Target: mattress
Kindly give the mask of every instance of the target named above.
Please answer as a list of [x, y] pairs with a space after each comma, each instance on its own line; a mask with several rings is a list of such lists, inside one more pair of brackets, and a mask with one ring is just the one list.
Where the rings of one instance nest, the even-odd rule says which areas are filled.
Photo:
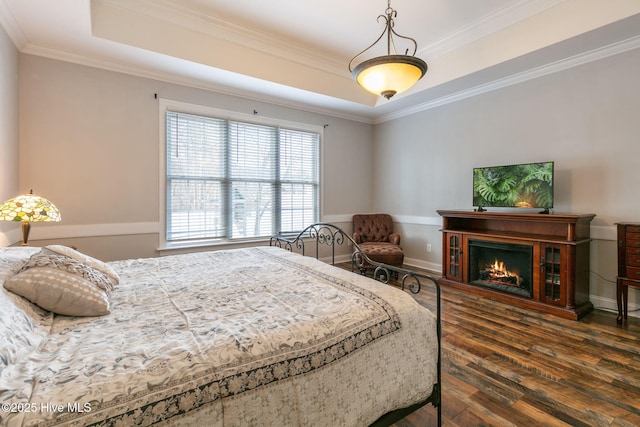
[[1, 288], [0, 303], [14, 310], [11, 320], [0, 321], [2, 339], [15, 354], [4, 358], [11, 361], [0, 366], [0, 424], [9, 426], [148, 425], [267, 426], [366, 426], [387, 412], [425, 400], [431, 393], [436, 379], [437, 344], [435, 315], [420, 305], [408, 293], [357, 274], [275, 247], [258, 247], [109, 262], [121, 279], [111, 294], [109, 315], [90, 317], [56, 316]]

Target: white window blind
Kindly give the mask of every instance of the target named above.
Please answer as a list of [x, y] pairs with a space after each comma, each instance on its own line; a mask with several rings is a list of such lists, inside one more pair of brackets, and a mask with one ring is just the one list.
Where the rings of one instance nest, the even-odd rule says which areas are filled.
[[241, 239], [267, 237], [279, 233], [297, 232], [319, 219], [319, 137], [318, 133], [168, 111], [166, 117], [166, 242], [175, 242], [220, 239]]

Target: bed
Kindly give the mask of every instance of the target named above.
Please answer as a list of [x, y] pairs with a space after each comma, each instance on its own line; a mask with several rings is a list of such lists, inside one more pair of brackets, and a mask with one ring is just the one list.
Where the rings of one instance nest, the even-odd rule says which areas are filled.
[[[408, 292], [335, 266], [335, 244], [354, 244], [341, 229], [327, 224], [314, 224], [294, 238], [273, 238], [270, 246], [203, 252], [105, 263], [63, 246], [0, 248], [0, 426], [160, 425], [255, 426], [349, 426], [388, 425], [428, 402], [436, 406], [440, 425], [440, 327], [439, 290], [431, 277], [379, 264], [374, 276], [384, 281], [397, 271], [412, 292], [418, 292], [425, 279], [433, 284], [438, 303], [435, 312], [420, 307]], [[330, 263], [319, 259], [321, 246], [330, 247]], [[315, 256], [303, 256], [309, 241], [315, 242]]]

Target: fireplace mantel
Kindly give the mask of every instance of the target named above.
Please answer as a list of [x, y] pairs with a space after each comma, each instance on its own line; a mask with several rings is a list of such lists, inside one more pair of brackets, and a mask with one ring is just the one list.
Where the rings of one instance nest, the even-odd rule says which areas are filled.
[[[590, 224], [595, 214], [547, 214], [451, 210], [438, 210], [443, 219], [443, 275], [440, 283], [519, 306], [534, 309], [566, 318], [577, 320], [592, 310], [593, 306], [589, 300], [589, 264]], [[480, 286], [470, 282], [470, 269], [480, 267], [471, 265], [469, 258], [469, 239], [531, 246], [533, 292], [530, 298]]]

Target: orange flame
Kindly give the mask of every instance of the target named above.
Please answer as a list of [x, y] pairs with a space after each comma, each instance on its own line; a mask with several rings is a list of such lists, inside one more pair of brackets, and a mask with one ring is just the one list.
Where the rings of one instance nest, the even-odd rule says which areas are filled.
[[496, 259], [493, 264], [489, 266], [491, 273], [494, 278], [498, 278], [513, 277], [517, 278], [517, 284], [520, 285], [520, 278], [518, 272], [511, 272], [506, 269], [504, 262]]

